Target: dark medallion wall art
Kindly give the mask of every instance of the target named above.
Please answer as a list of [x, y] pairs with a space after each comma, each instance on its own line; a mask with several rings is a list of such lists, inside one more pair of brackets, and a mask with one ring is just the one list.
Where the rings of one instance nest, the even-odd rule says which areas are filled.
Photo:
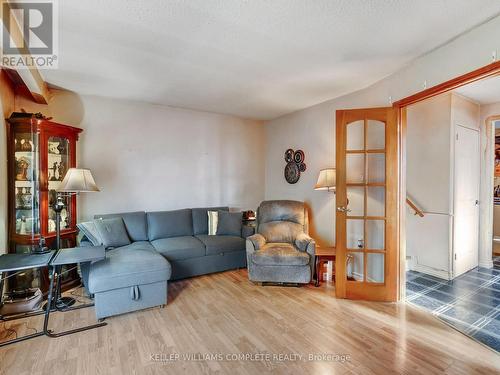
[[299, 181], [301, 172], [306, 172], [306, 164], [304, 163], [305, 155], [303, 151], [301, 150], [294, 151], [293, 149], [287, 149], [285, 152], [284, 158], [287, 163], [284, 170], [284, 176], [287, 182], [291, 184], [295, 184]]

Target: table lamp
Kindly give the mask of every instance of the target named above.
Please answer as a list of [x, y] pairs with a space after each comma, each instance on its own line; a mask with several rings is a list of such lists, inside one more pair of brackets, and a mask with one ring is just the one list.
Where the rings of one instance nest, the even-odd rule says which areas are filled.
[[314, 188], [314, 190], [322, 190], [333, 191], [335, 194], [336, 188], [336, 172], [335, 168], [327, 168], [320, 170], [320, 171], [317, 182]]
[[[64, 209], [65, 205], [63, 197], [69, 197], [81, 193], [92, 192], [96, 192], [100, 191], [96, 184], [91, 172], [89, 169], [77, 168], [69, 168], [64, 177], [57, 191], [57, 198], [55, 203], [53, 206], [56, 216], [56, 250], [59, 250], [61, 245], [60, 240], [60, 227], [61, 211]], [[62, 308], [73, 305], [76, 300], [71, 297], [61, 297], [60, 286], [60, 282], [58, 282], [58, 286], [55, 295], [55, 306]]]

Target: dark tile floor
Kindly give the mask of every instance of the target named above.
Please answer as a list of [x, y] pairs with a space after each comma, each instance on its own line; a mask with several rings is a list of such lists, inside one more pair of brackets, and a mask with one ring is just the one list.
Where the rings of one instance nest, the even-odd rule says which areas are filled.
[[451, 281], [445, 280], [414, 271], [407, 272], [407, 302], [428, 310], [434, 315], [466, 334], [500, 352], [500, 257], [495, 257], [493, 269], [477, 268], [466, 273]]

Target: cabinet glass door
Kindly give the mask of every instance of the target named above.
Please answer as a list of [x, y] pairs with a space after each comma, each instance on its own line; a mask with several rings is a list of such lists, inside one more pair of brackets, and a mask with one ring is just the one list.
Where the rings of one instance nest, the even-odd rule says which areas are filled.
[[15, 229], [15, 233], [19, 235], [25, 235], [33, 237], [38, 234], [40, 230], [39, 215], [39, 178], [38, 174], [39, 168], [39, 135], [35, 132], [16, 132], [14, 139], [15, 174], [14, 178], [15, 204], [15, 216], [16, 220]]
[[[68, 138], [52, 136], [48, 138], [48, 155], [47, 162], [48, 171], [47, 175], [48, 183], [48, 232], [52, 233], [56, 231], [56, 215], [53, 207], [57, 198], [57, 190], [60, 186], [65, 175], [70, 166], [70, 143]], [[61, 231], [63, 231], [70, 228], [72, 215], [71, 208], [71, 199], [68, 197], [63, 197], [63, 199], [65, 206], [61, 213]]]
[[[15, 249], [15, 253], [30, 253], [36, 236], [40, 233], [40, 218], [39, 211], [40, 207], [39, 184], [39, 167], [40, 163], [39, 144], [39, 133], [33, 130], [29, 131], [20, 129], [15, 131], [13, 139], [14, 143], [13, 147], [14, 155], [14, 174], [13, 178], [14, 188], [14, 205], [15, 228], [13, 228], [16, 236], [28, 239], [22, 244], [16, 244]], [[40, 286], [40, 269], [32, 269], [17, 273], [10, 281], [8, 285], [15, 289], [25, 289]]]

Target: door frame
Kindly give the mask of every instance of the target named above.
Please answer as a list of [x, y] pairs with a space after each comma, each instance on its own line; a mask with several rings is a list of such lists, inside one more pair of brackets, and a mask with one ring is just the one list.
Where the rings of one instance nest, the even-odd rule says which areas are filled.
[[427, 89], [394, 102], [393, 107], [397, 109], [398, 115], [399, 155], [399, 166], [398, 170], [399, 176], [400, 193], [399, 198], [399, 223], [398, 227], [399, 263], [399, 275], [398, 300], [404, 300], [406, 296], [406, 263], [406, 179], [406, 145], [407, 123], [407, 107], [411, 105], [427, 99], [447, 92], [462, 86], [484, 79], [498, 75], [500, 75], [500, 61], [496, 61], [480, 68], [459, 76]]
[[[496, 115], [492, 115], [486, 118], [484, 124], [486, 133], [489, 133], [492, 140], [493, 141], [486, 144], [485, 155], [485, 166], [484, 177], [489, 180], [489, 186], [486, 192], [490, 195], [494, 194], [495, 164], [496, 155], [495, 148], [495, 122], [500, 121], [500, 114]], [[481, 258], [481, 250], [485, 248], [483, 242], [485, 242], [489, 236], [490, 233], [492, 238], [494, 238], [494, 201], [487, 207], [488, 211], [486, 214], [491, 221], [488, 226], [491, 231], [484, 234], [484, 230], [480, 230], [479, 247], [479, 252], [480, 256], [479, 263], [479, 267], [490, 268], [493, 266], [493, 256], [494, 250], [492, 244], [491, 252], [488, 251], [488, 260], [484, 262], [484, 256], [482, 263]], [[492, 171], [490, 175], [488, 175], [486, 167]], [[480, 185], [481, 194], [483, 190]]]

